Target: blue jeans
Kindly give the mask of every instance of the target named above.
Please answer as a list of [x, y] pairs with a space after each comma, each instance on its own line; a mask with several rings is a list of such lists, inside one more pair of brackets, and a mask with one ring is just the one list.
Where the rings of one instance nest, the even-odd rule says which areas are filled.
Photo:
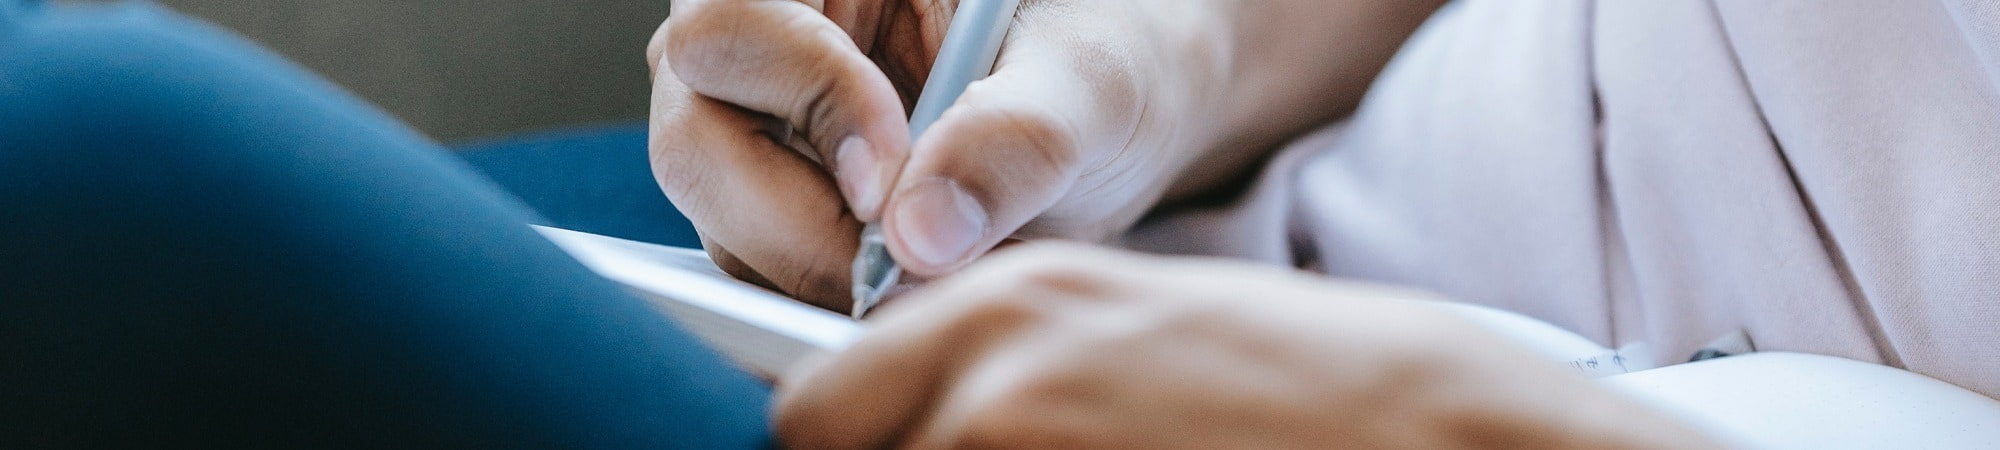
[[647, 156], [647, 128], [644, 122], [571, 128], [469, 143], [459, 145], [456, 153], [537, 212], [540, 224], [672, 246], [700, 248], [699, 238], [691, 223], [668, 201], [652, 177]]
[[438, 146], [352, 96], [224, 32], [145, 4], [46, 6], [20, 0], [0, 0], [0, 447], [145, 446], [761, 447], [767, 445], [765, 386], [728, 365], [653, 310], [587, 270], [522, 225], [542, 218]]

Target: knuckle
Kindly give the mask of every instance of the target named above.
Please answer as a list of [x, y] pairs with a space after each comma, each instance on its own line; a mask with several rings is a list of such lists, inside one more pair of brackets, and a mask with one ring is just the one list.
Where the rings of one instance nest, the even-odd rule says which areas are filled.
[[685, 170], [688, 165], [681, 156], [670, 150], [659, 150], [648, 153], [655, 181], [663, 193], [677, 204], [691, 206], [688, 196], [695, 191], [694, 187], [704, 184], [702, 172]]
[[[1105, 278], [1096, 270], [1076, 262], [1057, 259], [1047, 259], [1045, 263], [1031, 267], [1018, 275], [1017, 284], [1035, 289], [1041, 298], [1066, 298], [1091, 297], [1106, 290], [1104, 284]], [[1059, 296], [1053, 296], [1048, 294], [1066, 294]]]
[[650, 111], [649, 145], [656, 147], [671, 144], [672, 138], [681, 134], [663, 134], [667, 133], [679, 133], [693, 114], [693, 98], [676, 83], [668, 82], [661, 82], [656, 84]]
[[[1032, 417], [1035, 412], [1046, 410], [1050, 407], [1090, 393], [1094, 390], [1089, 376], [1080, 373], [1073, 358], [1061, 356], [1050, 356], [1028, 364], [1030, 368], [1025, 370], [1026, 375], [1004, 388], [995, 409], [999, 411], [1024, 413], [1009, 415]], [[1075, 355], [1069, 352], [1057, 352], [1058, 355]]]
[[956, 317], [956, 329], [971, 331], [980, 329], [982, 333], [1001, 333], [1023, 329], [1048, 320], [1050, 315], [1049, 309], [1027, 297], [1012, 291], [993, 293], [973, 299], [974, 304], [962, 314]]
[[690, 1], [672, 2], [667, 22], [684, 25], [675, 28], [685, 31], [706, 30], [702, 25], [717, 23], [717, 19], [725, 19], [725, 21], [733, 21], [747, 11], [747, 2], [730, 0], [709, 0], [707, 1]]
[[669, 30], [668, 22], [663, 21], [660, 25], [649, 39], [645, 51], [644, 57], [650, 69], [657, 75], [663, 53], [665, 50], [665, 44]]
[[980, 292], [982, 308], [993, 316], [1031, 315], [1040, 319], [1069, 302], [1106, 297], [1114, 288], [1115, 279], [1107, 274], [1105, 268], [1091, 252], [1079, 246], [1064, 244], [1023, 244], [988, 257], [968, 270], [963, 278], [979, 280], [973, 292]]
[[[664, 193], [684, 209], [691, 205], [687, 197], [708, 183], [704, 179], [709, 172], [697, 167], [689, 153], [694, 150], [674, 139], [656, 138], [649, 139], [648, 158], [655, 180]], [[678, 123], [672, 124], [655, 124], [656, 128], [670, 129], [678, 128]], [[654, 132], [653, 136], [662, 136], [663, 133]]]
[[704, 1], [687, 6], [671, 15], [666, 21], [662, 54], [664, 65], [683, 69], [679, 73], [683, 79], [695, 82], [716, 78], [717, 70], [730, 67], [729, 60], [739, 53], [735, 43], [743, 41], [740, 35], [752, 30], [743, 23], [754, 16], [746, 2], [734, 1]]
[[[702, 93], [727, 92], [725, 96], [756, 99], [745, 105], [775, 114], [805, 117], [816, 93], [833, 91], [831, 80], [847, 76], [853, 60], [864, 60], [844, 30], [827, 18], [803, 4], [791, 2], [710, 1], [691, 6], [688, 11], [669, 18], [664, 52], [667, 66], [675, 67], [683, 80]], [[805, 85], [791, 85], [805, 79]], [[775, 82], [782, 86], [766, 86]]]

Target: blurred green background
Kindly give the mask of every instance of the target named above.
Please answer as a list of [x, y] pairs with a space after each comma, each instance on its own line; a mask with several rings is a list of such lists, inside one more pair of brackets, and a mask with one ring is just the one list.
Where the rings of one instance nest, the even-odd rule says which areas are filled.
[[228, 27], [279, 52], [377, 104], [435, 138], [446, 142], [572, 125], [645, 119], [649, 86], [643, 50], [651, 33], [667, 16], [668, 2], [659, 0], [155, 0], [171, 8]]

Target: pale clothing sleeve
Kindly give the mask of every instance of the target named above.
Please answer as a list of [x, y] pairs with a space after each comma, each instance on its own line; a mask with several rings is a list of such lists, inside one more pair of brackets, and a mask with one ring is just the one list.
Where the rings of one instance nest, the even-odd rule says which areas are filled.
[[1761, 349], [1818, 353], [1903, 367], [1987, 394], [2000, 396], [2000, 70], [2000, 5], [1972, 0], [1550, 1], [1460, 0], [1432, 19], [1392, 63], [1353, 118], [1302, 138], [1275, 155], [1261, 179], [1233, 204], [1161, 215], [1127, 236], [1127, 245], [1152, 251], [1233, 256], [1289, 264], [1340, 276], [1407, 284], [1537, 317], [1612, 346], [1644, 341], [1668, 364], [1718, 335], [1745, 329]]

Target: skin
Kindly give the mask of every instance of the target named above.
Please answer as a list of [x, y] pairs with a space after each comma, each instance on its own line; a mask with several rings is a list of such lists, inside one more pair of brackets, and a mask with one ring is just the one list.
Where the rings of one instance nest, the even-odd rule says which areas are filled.
[[848, 273], [862, 222], [883, 222], [892, 256], [918, 277], [948, 275], [1010, 237], [1100, 241], [1128, 228], [1145, 212], [1161, 204], [1206, 196], [1241, 180], [1278, 142], [1349, 111], [1396, 48], [1439, 1], [1029, 0], [1022, 5], [991, 77], [973, 84], [922, 139], [911, 142], [905, 113], [922, 87], [955, 2], [871, 0], [680, 0], [649, 46], [654, 70], [651, 158], [659, 184], [703, 234], [704, 246], [729, 273], [837, 311], [849, 307]]
[[651, 160], [662, 189], [700, 229], [707, 252], [729, 273], [839, 312], [849, 307], [847, 279], [862, 222], [882, 222], [892, 255], [914, 276], [938, 281], [884, 309], [863, 342], [830, 362], [788, 378], [777, 406], [778, 436], [790, 446], [814, 448], [941, 447], [1328, 447], [1332, 446], [1705, 447], [1695, 434], [1493, 338], [1425, 309], [1409, 292], [1311, 279], [1294, 273], [1203, 261], [1155, 259], [1080, 248], [1031, 244], [981, 258], [1011, 237], [1099, 241], [1125, 230], [1151, 208], [1230, 193], [1277, 143], [1350, 112], [1396, 48], [1443, 0], [1025, 0], [991, 78], [973, 84], [924, 137], [911, 142], [906, 118], [957, 2], [882, 0], [679, 0], [648, 48], [654, 74]]
[[776, 433], [788, 447], [839, 449], [880, 448], [1715, 448], [1713, 443], [1554, 364], [1434, 309], [1421, 293], [1363, 284], [1334, 282], [1280, 269], [1209, 260], [1148, 257], [1074, 245], [1027, 244], [1002, 250], [964, 272], [912, 293], [912, 300], [885, 310], [870, 335], [848, 351], [788, 376], [777, 403]]

